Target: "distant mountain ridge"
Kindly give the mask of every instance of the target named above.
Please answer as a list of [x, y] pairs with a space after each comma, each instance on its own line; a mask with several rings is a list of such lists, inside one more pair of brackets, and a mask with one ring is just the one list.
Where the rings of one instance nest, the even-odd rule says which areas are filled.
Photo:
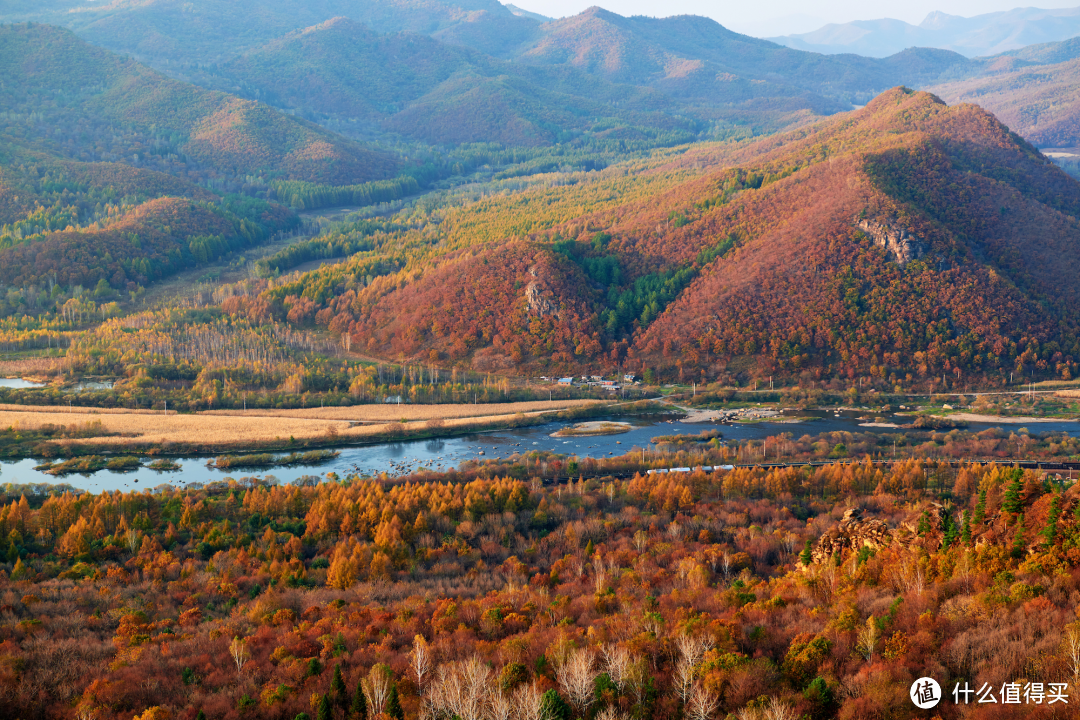
[[[202, 86], [261, 101], [364, 141], [407, 140], [446, 146], [490, 142], [508, 146], [550, 146], [569, 141], [628, 141], [654, 147], [707, 138], [737, 138], [779, 131], [862, 105], [891, 86], [940, 87], [1067, 61], [1080, 50], [1080, 39], [1031, 45], [976, 60], [946, 48], [910, 47], [885, 57], [810, 52], [735, 33], [710, 19], [698, 16], [624, 17], [596, 6], [564, 19], [534, 18], [515, 7], [486, 0], [204, 0], [196, 6], [177, 0], [120, 0], [93, 6], [62, 0], [2, 0], [0, 19], [27, 17], [66, 24], [88, 42], [154, 60], [157, 70]], [[1080, 9], [1044, 11], [1030, 8], [963, 18], [933, 12], [919, 27], [887, 20], [822, 28], [824, 42], [868, 45], [863, 51], [874, 54], [912, 44], [954, 44], [965, 53], [1047, 37], [1080, 25]], [[323, 184], [350, 183], [361, 166], [312, 179]], [[1063, 133], [1042, 127], [1031, 138], [1040, 145], [1056, 144]], [[1076, 106], [1053, 107], [1057, 128], [1069, 127]], [[193, 137], [190, 147], [228, 140], [220, 133]], [[1026, 134], [1040, 123], [1020, 122], [1019, 115], [1008, 120]], [[386, 178], [393, 170], [384, 162], [368, 179]], [[308, 156], [309, 174], [322, 162], [319, 153]], [[886, 36], [900, 37], [891, 49]], [[264, 112], [253, 104], [245, 112]], [[975, 93], [963, 97], [981, 103]]]
[[969, 61], [954, 52], [924, 49], [907, 51], [890, 58], [832, 57], [790, 49], [728, 30], [711, 19], [694, 16], [663, 18], [623, 17], [594, 6], [578, 15], [536, 25], [529, 40], [506, 53], [494, 55], [446, 34], [380, 33], [357, 21], [340, 17], [284, 35], [207, 71], [191, 71], [192, 80], [299, 111], [312, 111], [372, 123], [389, 131], [430, 142], [453, 143], [488, 141], [528, 145], [552, 143], [561, 133], [597, 132], [625, 136], [674, 131], [695, 133], [718, 122], [726, 128], [749, 127], [754, 134], [777, 130], [865, 103], [880, 91], [901, 84], [917, 86], [940, 79], [946, 73], [965, 75]]
[[685, 15], [665, 18], [626, 17], [595, 7], [563, 19], [538, 19], [492, 0], [203, 0], [197, 6], [178, 0], [116, 0], [108, 4], [75, 6], [67, 0], [8, 0], [0, 5], [0, 19], [28, 19], [65, 25], [90, 42], [152, 62], [154, 67], [175, 77], [272, 103], [315, 120], [330, 115], [344, 131], [376, 128], [423, 141], [450, 144], [481, 141], [531, 145], [550, 144], [558, 138], [607, 127], [604, 132], [634, 138], [677, 131], [700, 137], [735, 137], [776, 131], [863, 104], [888, 87], [939, 82], [945, 73], [964, 75], [964, 57], [937, 50], [914, 50], [886, 59], [808, 53], [730, 31], [709, 18]]
[[237, 88], [272, 99], [274, 103], [367, 122], [391, 132], [436, 143], [498, 142], [508, 145], [552, 144], [562, 132], [585, 132], [597, 127], [648, 128], [658, 131], [680, 129], [690, 133], [693, 124], [661, 111], [670, 102], [651, 89], [620, 86], [573, 68], [543, 69], [497, 59], [478, 51], [414, 33], [377, 33], [360, 23], [342, 17], [288, 34], [217, 68], [222, 81], [237, 83]]
[[881, 19], [826, 25], [812, 32], [768, 38], [773, 42], [797, 49], [828, 54], [853, 53], [870, 57], [885, 57], [912, 47], [931, 47], [951, 50], [967, 57], [978, 57], [998, 54], [1034, 44], [1060, 41], [1080, 35], [1080, 7], [1063, 9], [1018, 8], [1007, 11], [989, 13], [967, 18], [933, 11], [918, 26], [894, 19]]
[[91, 4], [62, 0], [9, 0], [0, 3], [0, 16], [7, 21], [37, 21], [69, 27], [86, 40], [115, 51], [129, 53], [156, 64], [166, 62], [219, 62], [290, 32], [341, 16], [364, 23], [379, 32], [408, 31], [436, 36], [458, 25], [471, 26], [470, 34], [486, 36], [491, 51], [527, 38], [538, 21], [517, 16], [496, 0], [306, 0], [202, 0], [196, 6], [186, 0], [120, 0]]

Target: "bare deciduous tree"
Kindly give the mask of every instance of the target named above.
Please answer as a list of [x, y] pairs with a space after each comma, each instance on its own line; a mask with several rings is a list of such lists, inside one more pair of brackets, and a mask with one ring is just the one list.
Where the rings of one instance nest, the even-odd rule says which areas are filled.
[[430, 674], [432, 660], [431, 655], [431, 651], [426, 640], [419, 634], [414, 637], [413, 649], [411, 655], [411, 668], [417, 679], [418, 692], [422, 697], [425, 678]]
[[638, 553], [643, 553], [648, 545], [648, 533], [643, 530], [638, 530], [633, 537], [634, 546]]
[[686, 706], [686, 714], [690, 720], [711, 720], [719, 706], [719, 699], [716, 694], [698, 685], [693, 688]]
[[514, 715], [516, 720], [548, 720], [543, 700], [543, 694], [536, 681], [530, 684], [523, 684], [516, 689], [513, 696]]
[[361, 683], [368, 703], [369, 717], [375, 717], [383, 712], [392, 686], [392, 674], [390, 668], [383, 664], [376, 664], [371, 668], [367, 677], [362, 679]]
[[488, 692], [492, 671], [480, 658], [474, 656], [466, 660], [453, 662], [439, 666], [434, 681], [429, 689], [427, 701], [433, 715], [448, 718], [457, 717], [461, 720], [483, 720], [489, 708]]
[[239, 675], [244, 665], [250, 658], [250, 652], [246, 640], [242, 639], [238, 637], [234, 637], [229, 646], [229, 652], [233, 659]]
[[600, 594], [605, 590], [607, 578], [607, 568], [601, 555], [598, 550], [595, 556], [593, 564], [595, 589], [596, 594]]
[[559, 684], [566, 696], [577, 709], [583, 713], [592, 703], [594, 699], [594, 689], [593, 685], [595, 677], [594, 667], [595, 661], [595, 652], [588, 648], [580, 648], [571, 652], [563, 663], [556, 670], [556, 676]]
[[630, 654], [624, 647], [614, 644], [603, 645], [602, 651], [604, 658], [605, 669], [612, 681], [621, 692], [629, 677], [631, 658]]
[[868, 662], [872, 661], [876, 645], [879, 638], [879, 629], [875, 620], [872, 616], [867, 618], [866, 624], [858, 631], [857, 645], [858, 649]]
[[793, 708], [773, 696], [768, 706], [764, 709], [763, 720], [795, 720], [798, 716]]
[[1062, 642], [1067, 655], [1072, 673], [1072, 679], [1074, 687], [1080, 687], [1080, 625], [1074, 623], [1066, 627]]
[[608, 705], [596, 715], [596, 720], [626, 720], [626, 716], [620, 712], [614, 705]]
[[514, 708], [511, 697], [506, 694], [499, 687], [494, 687], [489, 691], [487, 704], [488, 714], [488, 720], [511, 720], [513, 714]]
[[140, 547], [138, 530], [133, 529], [129, 529], [126, 534], [125, 541], [126, 539], [126, 544], [129, 550], [133, 555], [137, 553]]
[[679, 653], [679, 657], [675, 665], [674, 677], [677, 691], [683, 704], [687, 704], [690, 698], [695, 671], [705, 654], [713, 645], [712, 639], [706, 635], [693, 636], [684, 634], [676, 637], [676, 646]]

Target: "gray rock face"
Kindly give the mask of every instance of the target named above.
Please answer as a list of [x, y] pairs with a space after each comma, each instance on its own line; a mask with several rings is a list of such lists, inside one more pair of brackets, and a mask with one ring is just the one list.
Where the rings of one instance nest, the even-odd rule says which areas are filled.
[[[528, 306], [528, 312], [542, 317], [547, 316], [552, 316], [561, 317], [560, 306], [555, 302], [553, 298], [545, 295], [541, 286], [539, 279], [529, 282], [526, 288], [525, 293]], [[536, 266], [532, 266], [529, 272], [534, 277], [538, 276]]]
[[868, 234], [876, 244], [884, 249], [894, 261], [903, 266], [913, 260], [923, 257], [926, 251], [926, 243], [893, 221], [883, 221], [864, 219], [857, 222], [856, 226]]
[[842, 554], [846, 550], [857, 550], [863, 547], [875, 549], [890, 545], [893, 541], [892, 533], [886, 522], [873, 518], [863, 520], [859, 510], [853, 508], [846, 511], [841, 521], [822, 536], [812, 550], [812, 558], [815, 563], [824, 562], [838, 553]]

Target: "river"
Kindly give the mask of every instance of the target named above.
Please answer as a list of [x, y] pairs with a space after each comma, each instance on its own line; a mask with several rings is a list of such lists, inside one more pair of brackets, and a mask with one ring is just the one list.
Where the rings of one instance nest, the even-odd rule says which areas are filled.
[[[525, 428], [493, 431], [440, 439], [385, 443], [367, 446], [341, 448], [340, 456], [317, 466], [277, 468], [269, 470], [219, 470], [208, 468], [205, 457], [177, 458], [181, 469], [174, 471], [156, 471], [144, 468], [124, 473], [105, 470], [86, 475], [74, 474], [58, 479], [33, 469], [40, 461], [29, 459], [0, 463], [0, 481], [7, 483], [64, 483], [93, 492], [121, 489], [126, 491], [153, 488], [161, 484], [183, 485], [248, 476], [273, 476], [282, 482], [292, 482], [302, 477], [335, 472], [342, 476], [354, 472], [369, 475], [385, 472], [392, 475], [405, 474], [421, 468], [448, 470], [467, 460], [502, 458], [532, 450], [541, 450], [582, 457], [602, 458], [621, 455], [631, 450], [648, 447], [652, 438], [660, 435], [695, 434], [708, 429], [719, 429], [725, 440], [756, 440], [782, 433], [790, 433], [796, 438], [828, 431], [869, 432], [889, 434], [908, 431], [896, 428], [863, 426], [866, 417], [881, 415], [865, 410], [834, 412], [800, 412], [801, 417], [815, 416], [813, 420], [797, 422], [760, 422], [752, 424], [712, 424], [636, 418], [618, 418], [633, 425], [630, 431], [616, 435], [557, 438], [551, 434], [573, 423], [563, 421]], [[1030, 432], [1080, 432], [1080, 423], [1072, 421], [1031, 424]], [[1018, 431], [1022, 425], [972, 423], [968, 429], [975, 431], [997, 426], [1008, 433]], [[907, 417], [888, 415], [884, 419], [897, 424], [910, 421]]]

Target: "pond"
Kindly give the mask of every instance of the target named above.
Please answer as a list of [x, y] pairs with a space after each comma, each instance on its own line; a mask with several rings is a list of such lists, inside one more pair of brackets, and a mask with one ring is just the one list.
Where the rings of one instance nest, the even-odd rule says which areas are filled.
[[0, 387], [19, 389], [36, 388], [45, 387], [44, 383], [28, 381], [21, 378], [0, 378]]
[[[100, 471], [89, 475], [75, 474], [57, 478], [33, 469], [41, 461], [30, 459], [0, 463], [0, 483], [64, 483], [93, 492], [121, 489], [125, 491], [147, 489], [165, 483], [179, 486], [254, 475], [261, 476], [271, 475], [283, 482], [294, 482], [302, 477], [335, 472], [343, 476], [349, 473], [402, 475], [419, 469], [448, 470], [467, 460], [502, 458], [534, 449], [581, 457], [605, 458], [648, 447], [652, 438], [662, 435], [695, 434], [704, 430], [719, 429], [725, 440], [756, 440], [788, 432], [796, 437], [830, 431], [868, 432], [889, 434], [908, 431], [896, 428], [865, 426], [867, 416], [881, 416], [865, 410], [851, 411], [799, 411], [798, 416], [814, 419], [794, 422], [790, 418], [746, 424], [689, 423], [674, 420], [619, 418], [632, 426], [629, 432], [613, 435], [564, 437], [552, 437], [552, 433], [576, 423], [563, 421], [525, 428], [500, 430], [439, 439], [395, 442], [358, 447], [341, 448], [338, 458], [315, 466], [298, 466], [258, 470], [220, 470], [208, 468], [205, 457], [176, 458], [181, 469], [174, 471], [155, 471], [144, 467], [131, 472]], [[1080, 423], [1072, 420], [1028, 425], [1031, 433], [1080, 431]], [[997, 426], [1006, 432], [1015, 432], [1024, 426], [1017, 424], [972, 423], [968, 429], [976, 431]], [[897, 424], [909, 422], [910, 418], [888, 414], [884, 420]]]
[[[112, 389], [115, 383], [110, 380], [91, 380], [87, 379], [63, 388], [63, 392], [88, 392]], [[20, 378], [0, 378], [0, 387], [19, 389], [29, 389], [46, 387], [46, 383], [31, 381]]]

